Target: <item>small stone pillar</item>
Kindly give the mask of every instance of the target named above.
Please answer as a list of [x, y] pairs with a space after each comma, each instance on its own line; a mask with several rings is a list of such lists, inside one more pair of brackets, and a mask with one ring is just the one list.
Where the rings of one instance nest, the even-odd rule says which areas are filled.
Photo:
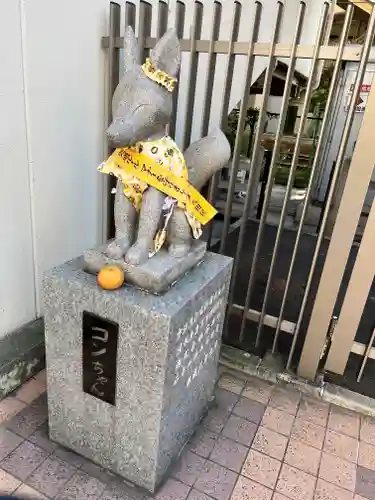
[[160, 297], [128, 285], [111, 292], [100, 289], [96, 282], [96, 277], [83, 271], [82, 259], [70, 262], [54, 269], [44, 276], [44, 296], [49, 420], [50, 438], [151, 492], [155, 491], [170, 466], [203, 417], [214, 390], [232, 263], [232, 259], [208, 252], [202, 262]]

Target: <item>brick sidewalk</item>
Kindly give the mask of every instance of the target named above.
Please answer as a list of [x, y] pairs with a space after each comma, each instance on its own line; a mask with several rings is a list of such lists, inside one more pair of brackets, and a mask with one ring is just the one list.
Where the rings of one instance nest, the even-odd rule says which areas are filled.
[[[296, 392], [255, 379], [245, 381], [224, 373], [219, 380], [217, 391], [217, 407], [211, 411], [173, 469], [170, 477], [156, 496], [157, 500], [326, 500], [375, 500], [375, 420], [302, 396]], [[47, 433], [47, 413], [45, 387], [45, 373], [42, 372], [0, 403], [0, 492], [20, 494], [21, 498], [75, 500], [146, 500], [146, 496], [117, 477], [81, 457], [49, 441]]]

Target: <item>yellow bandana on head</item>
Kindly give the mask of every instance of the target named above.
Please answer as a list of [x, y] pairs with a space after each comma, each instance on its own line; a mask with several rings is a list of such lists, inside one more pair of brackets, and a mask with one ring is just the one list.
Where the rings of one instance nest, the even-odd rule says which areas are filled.
[[175, 143], [170, 137], [166, 136], [159, 140], [142, 142], [133, 147], [116, 149], [106, 162], [102, 163], [98, 169], [102, 173], [114, 175], [122, 181], [124, 194], [139, 211], [144, 191], [151, 185], [167, 195], [163, 208], [163, 223], [161, 229], [157, 232], [154, 242], [154, 248], [150, 254], [152, 257], [165, 243], [167, 226], [175, 206], [183, 209], [195, 239], [199, 238], [202, 233], [201, 224], [207, 224], [217, 212], [188, 181], [188, 171], [183, 155]]
[[148, 57], [145, 62], [142, 66], [142, 69], [146, 76], [155, 82], [161, 85], [166, 88], [169, 92], [173, 92], [177, 79], [171, 76], [167, 73], [157, 68]]

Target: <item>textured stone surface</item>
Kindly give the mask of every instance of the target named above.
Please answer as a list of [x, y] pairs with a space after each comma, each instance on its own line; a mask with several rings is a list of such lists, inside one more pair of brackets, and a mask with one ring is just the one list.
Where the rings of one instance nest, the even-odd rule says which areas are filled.
[[[124, 36], [124, 73], [114, 93], [112, 101], [112, 110], [113, 120], [107, 131], [109, 142], [115, 148], [126, 148], [139, 142], [146, 152], [148, 141], [158, 141], [164, 138], [173, 110], [172, 94], [161, 85], [153, 81], [142, 69], [138, 59], [139, 49], [132, 27], [127, 27]], [[143, 193], [139, 212], [123, 193], [123, 184], [118, 180], [114, 208], [116, 234], [116, 240], [108, 245], [107, 252], [111, 258], [124, 257], [129, 264], [140, 265], [147, 261], [150, 247], [158, 228], [166, 195], [149, 186]], [[190, 145], [184, 154], [190, 184], [199, 191], [216, 172], [228, 164], [231, 152], [229, 142], [222, 131], [217, 128], [207, 136]], [[181, 58], [179, 42], [174, 31], [169, 29], [150, 52], [149, 58], [154, 67], [167, 73], [169, 78], [177, 77]], [[171, 255], [182, 257], [188, 256], [192, 239], [192, 231], [181, 208], [174, 208], [167, 228], [168, 250]], [[169, 170], [167, 162], [156, 146], [156, 151], [150, 151], [161, 166]], [[190, 263], [190, 269], [195, 265]]]
[[174, 283], [183, 277], [185, 273], [199, 263], [204, 257], [206, 250], [206, 243], [202, 241], [194, 241], [188, 254], [182, 258], [176, 258], [171, 256], [166, 250], [162, 249], [151, 259], [147, 260], [143, 265], [132, 265], [127, 263], [123, 258], [119, 259], [112, 259], [107, 256], [106, 252], [107, 244], [99, 248], [85, 251], [84, 256], [87, 270], [92, 273], [97, 273], [105, 264], [113, 264], [120, 265], [123, 269], [125, 273], [125, 282], [132, 284], [142, 289], [158, 294], [164, 292]]
[[[162, 296], [156, 296], [128, 286], [112, 292], [99, 289], [94, 276], [82, 271], [82, 260], [77, 260], [54, 269], [45, 276], [44, 284], [45, 323], [50, 436], [54, 440], [91, 460], [153, 492], [172, 462], [199, 423], [212, 396], [216, 378], [218, 358], [232, 262], [230, 258], [208, 253], [199, 265]], [[84, 310], [118, 323], [119, 331], [117, 358], [116, 406], [112, 406], [82, 391], [82, 314]]]

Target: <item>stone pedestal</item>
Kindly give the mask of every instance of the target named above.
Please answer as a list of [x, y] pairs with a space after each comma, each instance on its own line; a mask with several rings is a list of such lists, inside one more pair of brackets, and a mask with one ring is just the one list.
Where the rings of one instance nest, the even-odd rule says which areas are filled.
[[49, 272], [44, 279], [44, 301], [50, 438], [154, 493], [167, 470], [191, 435], [203, 416], [213, 393], [232, 264], [232, 259], [219, 255], [207, 253], [203, 261], [162, 296], [155, 296], [129, 286], [110, 292], [99, 289], [94, 276], [82, 271], [83, 259], [68, 263]]

